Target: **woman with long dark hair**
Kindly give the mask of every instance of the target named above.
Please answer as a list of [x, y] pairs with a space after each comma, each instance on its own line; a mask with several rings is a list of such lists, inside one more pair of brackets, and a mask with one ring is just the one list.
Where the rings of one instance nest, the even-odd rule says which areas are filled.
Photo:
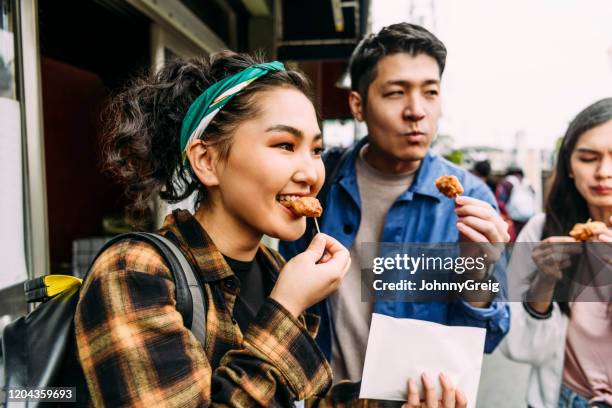
[[[522, 303], [511, 303], [512, 328], [500, 348], [512, 359], [532, 365], [528, 387], [527, 401], [530, 407], [538, 408], [547, 407], [573, 408], [592, 407], [610, 407], [612, 403], [612, 320], [609, 298], [575, 298], [576, 288], [585, 289], [589, 284], [577, 275], [589, 264], [590, 248], [610, 253], [610, 246], [595, 242], [584, 246], [569, 235], [575, 224], [590, 220], [604, 223], [608, 225], [594, 236], [595, 241], [612, 242], [612, 164], [612, 97], [594, 103], [579, 113], [569, 126], [560, 146], [552, 187], [546, 202], [546, 213], [537, 215], [530, 220], [518, 237], [509, 268], [509, 274], [516, 273], [526, 277]], [[529, 256], [524, 255], [529, 243], [537, 243]], [[604, 266], [603, 272], [609, 274], [609, 266]], [[518, 280], [516, 275], [509, 280]]]

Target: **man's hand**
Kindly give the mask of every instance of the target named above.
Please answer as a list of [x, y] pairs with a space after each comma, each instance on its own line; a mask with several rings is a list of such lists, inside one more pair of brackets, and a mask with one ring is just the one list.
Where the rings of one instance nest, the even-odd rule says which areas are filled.
[[496, 262], [500, 257], [504, 249], [503, 244], [508, 242], [510, 238], [508, 231], [508, 225], [489, 203], [470, 197], [461, 196], [455, 199], [456, 205], [455, 211], [457, 216], [457, 227], [460, 233], [460, 240], [464, 242], [472, 242], [479, 243], [479, 253], [486, 253], [487, 262], [492, 263]]
[[[468, 245], [462, 245], [462, 256], [473, 258], [484, 256], [488, 266], [499, 260], [504, 250], [504, 244], [511, 240], [508, 231], [508, 225], [492, 206], [488, 203], [471, 197], [461, 196], [455, 199], [456, 206], [455, 210], [457, 217], [457, 227], [460, 233], [460, 240], [464, 242], [473, 242], [478, 244]], [[489, 293], [471, 293], [466, 300], [474, 307], [485, 308], [491, 303], [488, 299], [495, 296]], [[484, 278], [487, 272], [488, 267], [479, 271], [474, 271], [464, 279], [473, 278], [477, 280]]]
[[439, 379], [442, 389], [442, 395], [440, 400], [438, 398], [433, 382], [426, 374], [422, 374], [421, 378], [423, 386], [424, 395], [422, 399], [420, 398], [415, 380], [410, 378], [408, 382], [407, 395], [407, 399], [406, 403], [402, 405], [402, 408], [463, 408], [467, 407], [467, 401], [465, 396], [460, 390], [456, 389], [449, 378], [440, 372]]
[[455, 198], [456, 207], [455, 211], [458, 218], [457, 227], [462, 235], [469, 241], [474, 242], [487, 243], [506, 243], [510, 241], [510, 236], [507, 231], [508, 225], [489, 203], [471, 197], [462, 196]]

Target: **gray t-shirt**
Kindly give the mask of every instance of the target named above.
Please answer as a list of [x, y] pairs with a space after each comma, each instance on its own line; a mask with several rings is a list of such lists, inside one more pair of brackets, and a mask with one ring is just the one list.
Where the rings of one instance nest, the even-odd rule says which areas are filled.
[[364, 157], [368, 144], [361, 149], [356, 164], [357, 182], [361, 200], [361, 222], [354, 242], [350, 252], [352, 262], [350, 268], [339, 289], [329, 297], [334, 325], [334, 334], [332, 338], [332, 368], [334, 383], [347, 379], [356, 381], [361, 380], [372, 312], [373, 300], [362, 301], [361, 292], [361, 270], [360, 259], [362, 243], [378, 242], [382, 234], [387, 213], [394, 202], [413, 182], [415, 171], [397, 175], [385, 174], [374, 168], [365, 161]]

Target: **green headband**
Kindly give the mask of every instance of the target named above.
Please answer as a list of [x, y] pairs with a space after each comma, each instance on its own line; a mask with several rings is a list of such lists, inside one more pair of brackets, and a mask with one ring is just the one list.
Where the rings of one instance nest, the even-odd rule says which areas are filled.
[[285, 69], [282, 63], [277, 61], [253, 65], [208, 87], [191, 105], [183, 121], [181, 131], [180, 146], [184, 163], [186, 159], [186, 149], [193, 141], [199, 138], [215, 116], [225, 104], [231, 100], [234, 96], [256, 79], [263, 76], [272, 71], [284, 71]]

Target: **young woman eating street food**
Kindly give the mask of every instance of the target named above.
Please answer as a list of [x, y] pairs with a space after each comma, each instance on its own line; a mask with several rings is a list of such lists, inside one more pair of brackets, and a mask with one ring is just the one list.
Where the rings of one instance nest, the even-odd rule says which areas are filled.
[[[512, 359], [532, 365], [528, 388], [527, 403], [534, 408], [550, 407], [561, 408], [610, 407], [612, 403], [612, 318], [609, 293], [605, 297], [583, 296], [606, 287], [597, 285], [584, 285], [585, 280], [576, 277], [582, 266], [592, 265], [593, 255], [610, 257], [612, 232], [609, 228], [612, 223], [612, 98], [607, 98], [587, 107], [571, 123], [561, 143], [552, 188], [546, 203], [546, 213], [534, 216], [518, 236], [517, 243], [538, 243], [529, 258], [516, 246], [509, 267], [509, 273], [525, 273], [524, 303], [512, 303], [512, 328], [500, 348]], [[610, 264], [604, 266], [603, 273], [607, 275], [608, 289], [610, 281]], [[575, 239], [600, 241], [583, 245]], [[580, 293], [577, 298], [572, 295], [580, 284]], [[583, 225], [589, 218], [593, 221]]]

